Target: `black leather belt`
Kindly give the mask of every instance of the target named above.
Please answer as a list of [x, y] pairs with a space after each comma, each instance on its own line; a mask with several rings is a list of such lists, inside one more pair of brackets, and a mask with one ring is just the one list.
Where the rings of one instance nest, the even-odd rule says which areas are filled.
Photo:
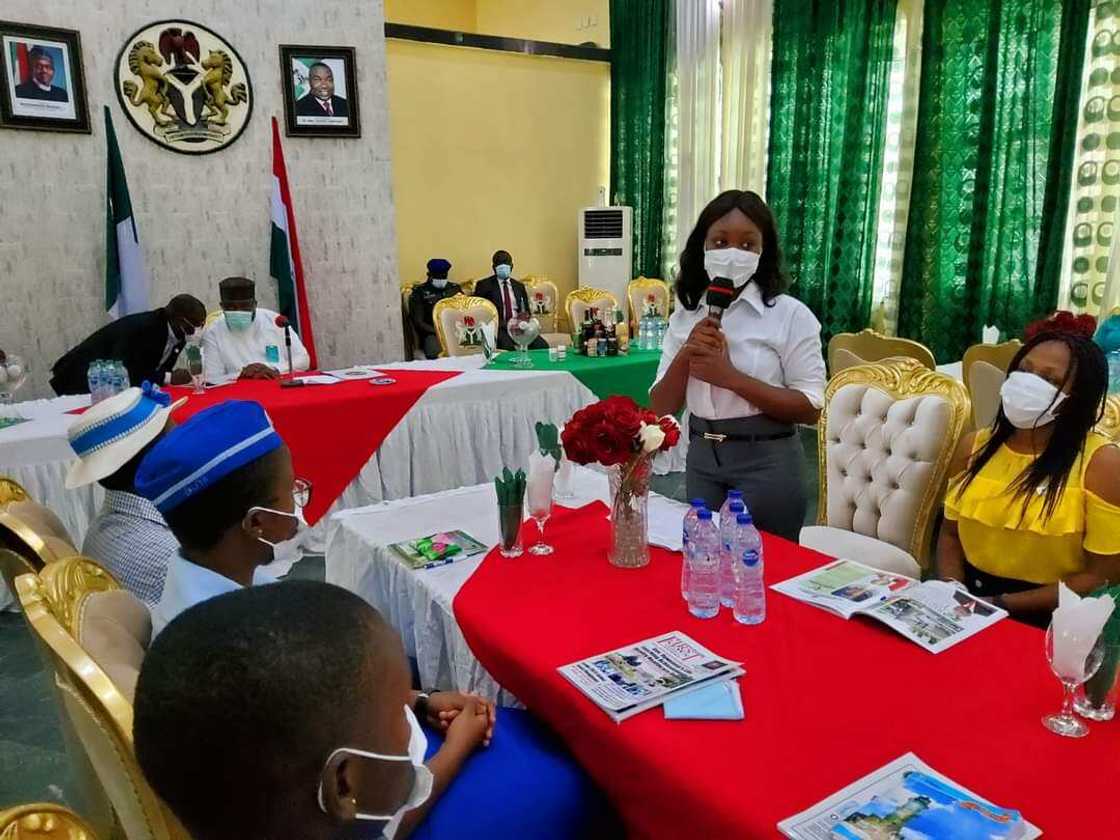
[[789, 438], [794, 436], [795, 432], [791, 430], [779, 433], [758, 435], [746, 434], [727, 434], [708, 432], [702, 432], [695, 429], [690, 429], [690, 439], [704, 439], [717, 444], [727, 442], [746, 442], [750, 443], [771, 441]]

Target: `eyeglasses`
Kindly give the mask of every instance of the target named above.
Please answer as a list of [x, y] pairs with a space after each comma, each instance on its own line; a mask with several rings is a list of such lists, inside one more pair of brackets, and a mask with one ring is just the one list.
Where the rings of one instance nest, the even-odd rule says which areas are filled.
[[297, 507], [301, 508], [306, 507], [310, 500], [312, 491], [312, 485], [311, 481], [300, 478], [296, 478], [293, 483], [293, 487], [292, 492], [294, 501]]

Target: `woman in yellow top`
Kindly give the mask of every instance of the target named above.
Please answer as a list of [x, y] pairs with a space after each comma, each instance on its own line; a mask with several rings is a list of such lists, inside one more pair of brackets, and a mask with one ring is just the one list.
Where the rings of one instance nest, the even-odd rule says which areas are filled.
[[1058, 580], [1082, 595], [1106, 584], [1120, 582], [1120, 449], [1092, 430], [1102, 417], [1108, 379], [1105, 355], [1089, 336], [1054, 330], [1050, 321], [1016, 353], [1001, 391], [1001, 409], [992, 427], [963, 437], [956, 453], [938, 546], [939, 576], [960, 581], [974, 594], [995, 603], [1019, 619], [1044, 626], [1057, 603]]

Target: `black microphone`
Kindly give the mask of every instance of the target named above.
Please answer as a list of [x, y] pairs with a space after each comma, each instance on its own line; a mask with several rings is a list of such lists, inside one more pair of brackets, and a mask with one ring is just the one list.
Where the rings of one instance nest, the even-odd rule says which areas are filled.
[[708, 306], [708, 316], [717, 322], [721, 322], [723, 314], [734, 299], [736, 290], [731, 279], [717, 276], [711, 280], [706, 292], [706, 302]]
[[290, 321], [284, 314], [278, 314], [275, 320], [276, 326], [284, 328], [284, 332], [287, 358], [289, 370], [289, 375], [294, 375], [294, 370], [292, 364], [292, 347], [290, 327]]

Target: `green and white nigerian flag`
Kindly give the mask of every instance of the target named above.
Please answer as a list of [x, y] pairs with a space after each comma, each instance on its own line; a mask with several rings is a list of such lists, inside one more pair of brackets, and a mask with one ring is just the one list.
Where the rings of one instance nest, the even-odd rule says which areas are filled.
[[110, 110], [107, 105], [104, 110], [106, 130], [107, 156], [106, 247], [106, 290], [105, 307], [114, 318], [149, 310], [149, 280], [141, 250], [123, 163], [112, 122]]

